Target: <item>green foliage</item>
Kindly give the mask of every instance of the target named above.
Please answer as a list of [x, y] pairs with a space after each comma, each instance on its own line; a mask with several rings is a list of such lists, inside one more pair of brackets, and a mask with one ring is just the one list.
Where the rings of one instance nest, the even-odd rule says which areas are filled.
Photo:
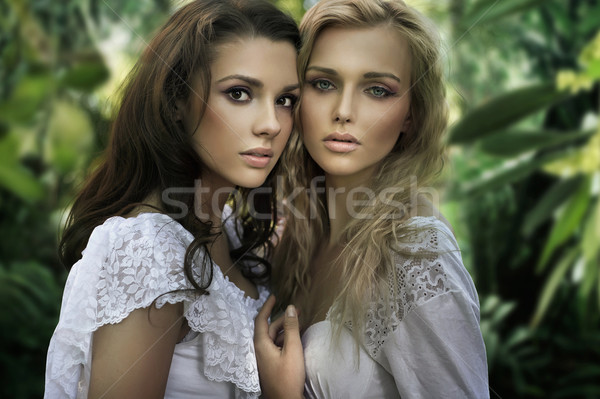
[[454, 144], [466, 144], [512, 125], [521, 119], [533, 113], [546, 108], [564, 98], [565, 94], [557, 90], [553, 83], [547, 83], [514, 90], [499, 96], [478, 107], [462, 117], [452, 130], [450, 136], [450, 142]]
[[481, 150], [491, 155], [508, 158], [516, 156], [526, 152], [538, 150], [545, 150], [560, 146], [569, 146], [585, 141], [595, 132], [591, 131], [562, 132], [546, 131], [524, 131], [504, 131], [500, 133], [495, 133], [489, 136], [480, 139], [478, 144]]
[[164, 21], [171, 5], [167, 0], [100, 2], [72, 0], [57, 2], [25, 2], [11, 0], [0, 3], [0, 218], [0, 325], [2, 346], [0, 353], [0, 398], [40, 398], [43, 393], [45, 362], [49, 340], [57, 322], [66, 272], [57, 259], [57, 244], [60, 219], [88, 165], [101, 147], [108, 123], [96, 93], [110, 77], [110, 69], [99, 43], [110, 34], [115, 23], [125, 27], [132, 37], [146, 37]]
[[[492, 397], [587, 398], [600, 397], [600, 270], [600, 203], [597, 186], [600, 179], [600, 135], [598, 126], [600, 65], [600, 36], [597, 19], [600, 7], [597, 1], [577, 0], [449, 0], [445, 2], [423, 1], [450, 35], [452, 61], [451, 82], [460, 99], [457, 112], [462, 115], [451, 130], [456, 177], [449, 191], [456, 209], [462, 209], [469, 254], [465, 254], [481, 298], [481, 326], [487, 349]], [[107, 122], [98, 93], [111, 78], [113, 54], [103, 53], [102, 43], [117, 28], [131, 42], [149, 37], [177, 4], [167, 0], [100, 2], [70, 0], [59, 2], [25, 2], [10, 0], [0, 3], [0, 234], [0, 320], [2, 336], [0, 397], [31, 398], [41, 396], [47, 344], [56, 322], [65, 273], [55, 256], [59, 220], [86, 168], [105, 140]], [[299, 21], [304, 13], [303, 0], [272, 0]], [[132, 43], [127, 50], [134, 55], [138, 50]]]
[[[471, 265], [482, 301], [481, 325], [488, 351], [492, 397], [596, 398], [600, 396], [599, 372], [600, 340], [600, 216], [597, 184], [600, 180], [599, 67], [600, 63], [600, 34], [591, 14], [600, 13], [600, 4], [581, 1], [509, 1], [478, 0], [452, 8], [457, 25], [455, 37], [461, 37], [455, 53], [461, 68], [454, 74], [464, 98], [477, 105], [468, 108], [452, 129], [450, 142], [456, 146], [455, 159], [459, 175], [451, 191], [454, 200], [463, 203], [463, 213], [468, 229]], [[499, 70], [504, 67], [517, 74], [511, 62], [530, 74], [519, 78], [544, 84], [516, 84]], [[509, 51], [500, 55], [485, 47], [493, 32], [498, 40], [495, 44]], [[495, 82], [496, 91], [493, 95], [480, 88], [486, 80]], [[477, 73], [482, 64], [489, 68], [488, 76]], [[498, 69], [498, 74], [491, 80], [489, 74]], [[463, 36], [466, 29], [477, 34]]]
[[0, 391], [3, 397], [17, 398], [42, 397], [43, 387], [40, 383], [40, 377], [44, 372], [48, 341], [56, 325], [63, 285], [46, 265], [31, 261], [29, 262], [16, 262], [9, 265], [0, 265], [0, 325], [2, 325], [0, 340], [2, 347], [0, 351], [0, 366], [3, 371], [1, 378], [2, 384]]
[[95, 59], [83, 60], [74, 64], [60, 79], [60, 83], [62, 86], [87, 92], [91, 91], [106, 80], [109, 76], [109, 71], [101, 58], [95, 55]]
[[0, 139], [0, 186], [11, 191], [26, 201], [33, 201], [41, 199], [44, 193], [44, 187], [35, 177], [31, 171], [22, 165], [18, 156], [19, 152], [19, 137], [15, 132], [10, 132]]

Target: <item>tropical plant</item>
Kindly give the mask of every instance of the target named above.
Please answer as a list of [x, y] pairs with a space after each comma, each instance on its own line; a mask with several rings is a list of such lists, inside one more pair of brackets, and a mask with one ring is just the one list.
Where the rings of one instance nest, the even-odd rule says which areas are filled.
[[[477, 101], [477, 106], [468, 108], [451, 129], [450, 143], [455, 145], [453, 158], [458, 177], [451, 190], [451, 197], [460, 203], [469, 238], [467, 257], [482, 299], [482, 328], [488, 349], [492, 393], [502, 397], [597, 397], [600, 388], [598, 362], [600, 291], [600, 225], [598, 191], [600, 180], [600, 125], [598, 120], [600, 69], [600, 37], [594, 16], [600, 9], [595, 1], [480, 1], [456, 4], [454, 17], [460, 32], [479, 23], [457, 47], [456, 57], [469, 53], [457, 63], [467, 67], [454, 76], [462, 87], [468, 87], [468, 79], [479, 79], [477, 57], [486, 72], [485, 79], [496, 72], [495, 86], [508, 86], [502, 94], [491, 95], [485, 90], [466, 90], [464, 98]], [[525, 85], [502, 74], [508, 62], [528, 71], [530, 83]], [[482, 48], [488, 35], [495, 35], [500, 48], [512, 48], [512, 53], [480, 58], [490, 50]]]

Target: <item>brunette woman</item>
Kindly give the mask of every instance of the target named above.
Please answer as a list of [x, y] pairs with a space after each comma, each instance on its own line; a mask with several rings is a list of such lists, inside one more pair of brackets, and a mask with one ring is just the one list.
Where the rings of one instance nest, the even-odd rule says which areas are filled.
[[[60, 246], [62, 261], [71, 269], [64, 293], [60, 319], [48, 351], [45, 398], [223, 398], [258, 397], [260, 390], [252, 338], [254, 317], [268, 295], [264, 283], [271, 269], [268, 260], [275, 211], [273, 195], [265, 194], [292, 129], [292, 110], [299, 90], [295, 66], [299, 39], [295, 22], [264, 0], [196, 0], [177, 11], [150, 43], [130, 76], [105, 156], [74, 202]], [[227, 201], [231, 215], [223, 221], [223, 210]], [[262, 188], [256, 196], [249, 189]]]

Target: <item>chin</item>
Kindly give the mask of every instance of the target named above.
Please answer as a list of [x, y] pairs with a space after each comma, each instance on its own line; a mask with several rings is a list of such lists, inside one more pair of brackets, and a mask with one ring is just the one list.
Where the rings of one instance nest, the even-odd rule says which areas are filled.
[[268, 173], [260, 172], [262, 173], [240, 173], [232, 182], [237, 186], [251, 189], [253, 188], [257, 188], [263, 185], [266, 180], [268, 176]]
[[340, 162], [340, 160], [333, 161], [329, 160], [324, 162], [317, 163], [325, 173], [330, 175], [337, 176], [341, 176], [352, 175], [360, 171], [356, 167], [356, 165], [352, 165], [351, 161], [345, 162], [347, 161]]

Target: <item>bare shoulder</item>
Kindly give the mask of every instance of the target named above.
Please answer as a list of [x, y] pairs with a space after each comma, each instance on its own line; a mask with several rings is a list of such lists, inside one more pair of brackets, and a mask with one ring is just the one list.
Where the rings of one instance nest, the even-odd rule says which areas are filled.
[[423, 195], [419, 194], [417, 197], [417, 216], [428, 217], [433, 216], [437, 218], [445, 224], [454, 235], [454, 231], [451, 224], [449, 222], [441, 213], [432, 203], [432, 202]]

